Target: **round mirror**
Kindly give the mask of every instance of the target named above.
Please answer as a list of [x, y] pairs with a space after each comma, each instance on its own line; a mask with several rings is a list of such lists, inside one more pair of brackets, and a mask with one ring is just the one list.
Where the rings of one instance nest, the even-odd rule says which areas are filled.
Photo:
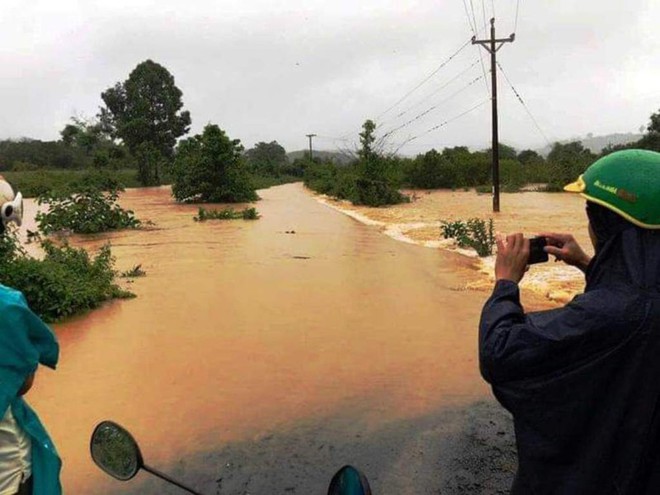
[[124, 481], [128, 480], [134, 477], [143, 465], [142, 457], [137, 443], [128, 431], [116, 423], [109, 421], [102, 421], [95, 429], [91, 438], [90, 447], [92, 459], [105, 472], [115, 478]]
[[332, 480], [328, 491], [328, 495], [371, 495], [371, 490], [366, 476], [357, 469], [351, 466], [343, 466], [335, 475]]

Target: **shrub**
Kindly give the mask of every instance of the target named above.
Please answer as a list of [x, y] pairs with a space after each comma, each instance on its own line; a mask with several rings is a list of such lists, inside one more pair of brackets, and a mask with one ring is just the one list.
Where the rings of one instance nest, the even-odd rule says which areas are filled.
[[254, 220], [260, 218], [260, 216], [255, 208], [246, 208], [240, 211], [237, 211], [232, 208], [227, 208], [220, 210], [208, 210], [202, 207], [198, 208], [198, 215], [193, 218], [195, 222], [203, 222], [209, 220], [231, 220], [235, 219]]
[[204, 129], [203, 133], [187, 139], [179, 144], [174, 164], [171, 172], [173, 180], [172, 192], [177, 201], [236, 203], [254, 201], [258, 199], [242, 156], [243, 148], [240, 144], [240, 140], [232, 140], [216, 125], [209, 124]]
[[94, 188], [89, 188], [82, 192], [70, 194], [62, 193], [49, 193], [41, 195], [38, 200], [39, 205], [48, 205], [48, 211], [37, 213], [36, 218], [40, 231], [47, 235], [51, 233], [63, 230], [69, 230], [75, 233], [90, 234], [128, 228], [136, 228], [140, 226], [140, 221], [136, 218], [131, 210], [124, 210], [117, 203], [119, 191], [114, 189], [106, 193]]
[[465, 248], [469, 247], [474, 249], [481, 258], [492, 254], [492, 249], [495, 243], [494, 230], [494, 224], [492, 218], [487, 221], [477, 218], [470, 218], [467, 222], [460, 220], [451, 222], [445, 221], [441, 221], [441, 230], [442, 234], [445, 239], [451, 238], [455, 239], [460, 247]]
[[46, 255], [41, 259], [32, 258], [23, 252], [13, 234], [3, 236], [0, 249], [4, 253], [0, 258], [0, 283], [21, 291], [25, 296], [32, 310], [43, 319], [48, 322], [56, 321], [97, 307], [105, 301], [115, 298], [135, 297], [131, 293], [123, 290], [114, 283], [114, 260], [109, 246], [104, 246], [97, 255], [92, 257], [83, 248], [73, 248], [67, 245], [59, 247], [48, 241], [41, 242]]

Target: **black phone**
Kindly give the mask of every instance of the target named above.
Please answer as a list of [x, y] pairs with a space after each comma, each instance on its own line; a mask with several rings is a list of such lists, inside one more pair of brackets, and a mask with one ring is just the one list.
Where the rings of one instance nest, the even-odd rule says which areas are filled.
[[535, 237], [530, 239], [530, 253], [528, 261], [528, 265], [539, 263], [547, 262], [549, 259], [548, 253], [544, 252], [544, 248], [547, 244], [547, 240], [543, 237]]

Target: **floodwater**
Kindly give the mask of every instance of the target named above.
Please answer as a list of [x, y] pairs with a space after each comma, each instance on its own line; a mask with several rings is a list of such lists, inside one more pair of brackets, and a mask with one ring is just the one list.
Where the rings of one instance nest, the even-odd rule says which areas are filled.
[[[328, 204], [358, 218], [362, 221], [378, 226], [385, 234], [402, 241], [432, 247], [454, 248], [451, 243], [440, 239], [440, 221], [466, 220], [472, 218], [493, 219], [495, 230], [504, 233], [523, 232], [527, 238], [546, 232], [572, 233], [586, 252], [592, 255], [593, 251], [587, 229], [588, 222], [585, 210], [585, 200], [577, 194], [533, 192], [501, 193], [501, 212], [492, 214], [492, 198], [490, 194], [476, 194], [474, 190], [464, 191], [434, 190], [430, 191], [407, 191], [411, 198], [411, 202], [384, 208], [369, 208], [327, 198], [321, 199]], [[577, 269], [564, 264], [551, 262], [532, 266], [521, 283], [524, 298], [549, 307], [566, 302], [584, 290], [584, 275]], [[487, 290], [493, 285], [494, 255], [478, 261], [483, 277], [470, 283], [470, 288]], [[462, 253], [476, 255], [474, 251]]]
[[61, 345], [61, 362], [57, 372], [41, 371], [28, 398], [49, 429], [64, 460], [63, 481], [67, 493], [121, 492], [121, 486], [94, 467], [88, 455], [88, 438], [97, 422], [112, 418], [135, 434], [149, 463], [160, 468], [196, 453], [220, 448], [230, 442], [254, 439], [310, 418], [328, 417], [350, 410], [374, 425], [420, 415], [444, 407], [466, 404], [489, 395], [488, 388], [479, 377], [477, 358], [477, 322], [486, 293], [460, 290], [477, 273], [457, 254], [401, 243], [382, 235], [376, 227], [366, 226], [316, 201], [299, 183], [261, 191], [262, 200], [256, 204], [262, 220], [194, 223], [195, 206], [174, 204], [166, 187], [127, 191], [121, 201], [141, 218], [154, 221], [155, 228], [73, 240], [92, 250], [109, 240], [120, 271], [140, 263], [148, 275], [129, 284], [137, 299], [114, 302], [90, 314], [55, 326]]

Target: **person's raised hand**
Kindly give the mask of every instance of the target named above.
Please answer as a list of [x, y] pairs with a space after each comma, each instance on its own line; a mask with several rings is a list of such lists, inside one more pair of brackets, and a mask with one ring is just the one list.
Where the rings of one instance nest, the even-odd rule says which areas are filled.
[[516, 283], [521, 281], [528, 267], [528, 263], [530, 248], [530, 244], [529, 239], [525, 239], [521, 233], [518, 233], [506, 236], [506, 240], [500, 233], [496, 235], [497, 253], [495, 263], [495, 277], [496, 281], [503, 280], [510, 280]]
[[583, 250], [572, 234], [564, 233], [541, 233], [540, 236], [545, 237], [547, 244], [544, 250], [549, 254], [555, 256], [557, 260], [563, 261], [567, 264], [578, 268], [585, 271], [591, 259]]

